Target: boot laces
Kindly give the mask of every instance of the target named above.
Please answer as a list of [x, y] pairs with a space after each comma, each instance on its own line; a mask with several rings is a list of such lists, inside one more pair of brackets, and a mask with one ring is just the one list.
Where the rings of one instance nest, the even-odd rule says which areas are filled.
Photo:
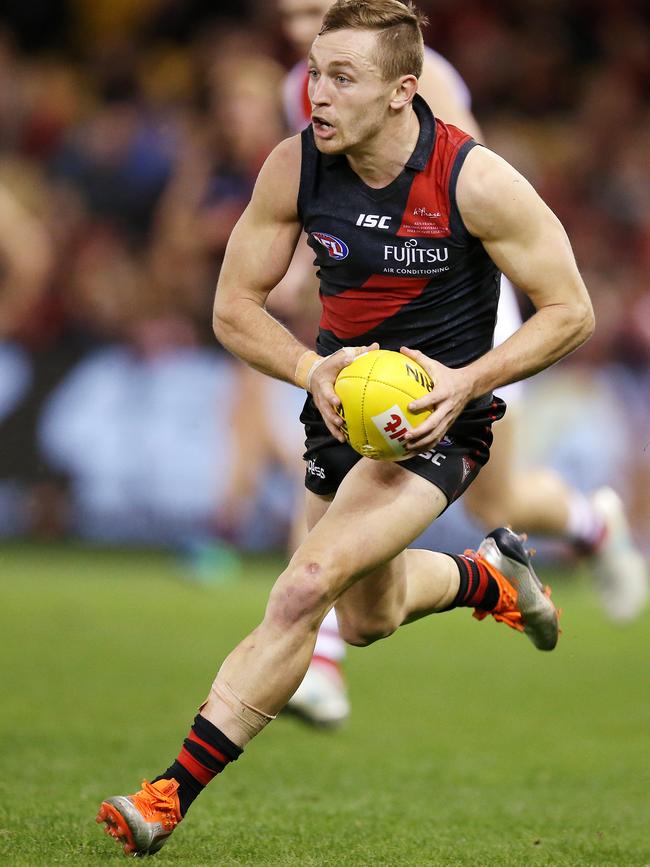
[[175, 795], [177, 784], [171, 790], [170, 794], [166, 794], [147, 780], [143, 780], [142, 789], [133, 798], [139, 810], [145, 819], [149, 821], [161, 821], [166, 828], [169, 824], [172, 829], [178, 821]]
[[473, 617], [478, 620], [482, 620], [491, 615], [496, 621], [501, 622], [518, 631], [524, 632], [524, 626], [521, 613], [517, 607], [517, 593], [515, 589], [505, 577], [473, 549], [465, 549], [464, 555], [480, 561], [488, 570], [499, 586], [499, 598], [493, 610], [474, 609]]

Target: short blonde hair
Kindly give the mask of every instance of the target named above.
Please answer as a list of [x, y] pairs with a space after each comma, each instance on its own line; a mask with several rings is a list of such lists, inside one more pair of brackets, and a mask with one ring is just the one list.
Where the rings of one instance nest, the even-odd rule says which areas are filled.
[[399, 0], [337, 0], [324, 16], [319, 35], [336, 30], [347, 29], [374, 30], [378, 32], [377, 44], [378, 54], [376, 60], [384, 79], [390, 81], [402, 76], [411, 74], [419, 78], [423, 68], [424, 48], [422, 29], [428, 23], [428, 19], [410, 2], [404, 3]]

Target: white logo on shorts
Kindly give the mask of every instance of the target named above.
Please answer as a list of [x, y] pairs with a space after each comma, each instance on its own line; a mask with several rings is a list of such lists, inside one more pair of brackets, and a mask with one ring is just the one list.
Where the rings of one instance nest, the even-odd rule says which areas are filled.
[[437, 466], [441, 466], [443, 461], [447, 460], [447, 455], [437, 451], [431, 450], [419, 454], [418, 457], [428, 460], [432, 463]]
[[314, 459], [308, 459], [307, 469], [308, 473], [321, 479], [325, 480], [325, 471], [322, 467], [317, 465]]

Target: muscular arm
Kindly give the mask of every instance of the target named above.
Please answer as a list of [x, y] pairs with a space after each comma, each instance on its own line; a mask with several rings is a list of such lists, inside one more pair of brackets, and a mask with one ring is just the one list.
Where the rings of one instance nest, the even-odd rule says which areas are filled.
[[530, 185], [513, 167], [487, 149], [477, 147], [470, 152], [460, 173], [457, 188], [457, 203], [467, 229], [481, 241], [491, 258], [507, 277], [527, 294], [535, 307], [536, 313], [506, 341], [466, 367], [452, 370], [408, 349], [404, 352], [424, 364], [436, 384], [431, 395], [412, 404], [415, 410], [433, 408], [433, 413], [409, 438], [414, 453], [433, 445], [443, 436], [467, 402], [498, 387], [530, 376], [548, 367], [580, 346], [593, 333], [594, 319], [590, 299], [577, 267], [567, 236], [559, 221]]
[[469, 231], [480, 239], [489, 255], [506, 276], [528, 296], [537, 312], [505, 342], [468, 367], [466, 372], [473, 377], [473, 397], [498, 386], [528, 377], [551, 365], [580, 346], [593, 332], [594, 320], [592, 307], [586, 288], [578, 270], [568, 238], [560, 222], [527, 181], [511, 166], [495, 154], [483, 148], [475, 148], [469, 155], [459, 178], [457, 198], [461, 214]]

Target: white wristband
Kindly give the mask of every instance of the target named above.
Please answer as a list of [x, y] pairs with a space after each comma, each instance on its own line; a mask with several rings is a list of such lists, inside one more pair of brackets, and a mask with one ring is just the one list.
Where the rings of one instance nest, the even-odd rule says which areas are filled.
[[320, 357], [313, 362], [307, 374], [305, 387], [308, 392], [311, 392], [311, 382], [313, 375], [318, 367], [325, 361], [327, 357]]
[[295, 384], [299, 387], [307, 389], [315, 366], [321, 361], [321, 357], [315, 352], [311, 350], [306, 350], [299, 358], [295, 368], [294, 377]]

